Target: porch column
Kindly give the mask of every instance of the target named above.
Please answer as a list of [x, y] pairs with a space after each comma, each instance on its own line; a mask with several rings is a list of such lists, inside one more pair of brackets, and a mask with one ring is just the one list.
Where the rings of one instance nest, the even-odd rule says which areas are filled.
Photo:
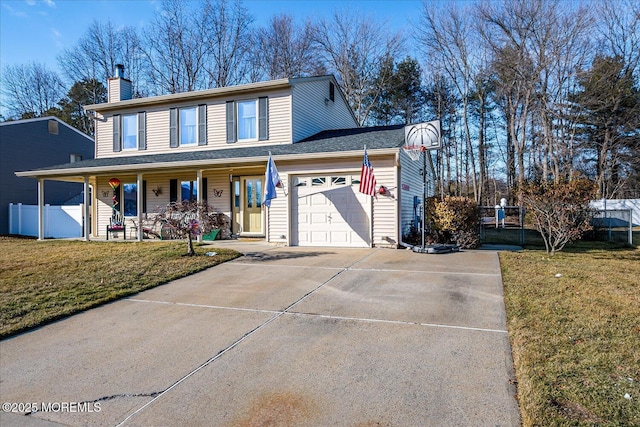
[[[202, 170], [199, 169], [196, 171], [197, 175], [197, 200], [198, 206], [202, 206], [201, 205], [203, 201], [203, 197], [202, 190], [203, 190], [202, 183]], [[198, 235], [197, 236], [197, 242], [201, 243], [202, 241], [202, 229], [198, 230], [200, 231]], [[198, 220], [201, 225], [202, 222], [200, 216], [200, 212], [198, 209], [198, 216], [199, 216]]]
[[83, 199], [84, 207], [84, 241], [89, 241], [90, 229], [90, 198], [89, 177], [84, 175], [84, 201]]
[[44, 240], [44, 179], [38, 178], [37, 196], [38, 198], [38, 240]]
[[143, 217], [143, 190], [144, 192], [143, 183], [143, 174], [138, 172], [137, 177], [137, 219], [138, 223], [137, 234], [137, 240], [141, 242], [143, 241], [143, 229], [142, 225], [143, 225], [142, 221]]

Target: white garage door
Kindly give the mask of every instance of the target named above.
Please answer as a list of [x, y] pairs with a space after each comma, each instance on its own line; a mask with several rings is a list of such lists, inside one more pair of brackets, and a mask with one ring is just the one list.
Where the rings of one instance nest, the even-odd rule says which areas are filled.
[[294, 244], [301, 246], [330, 246], [353, 247], [370, 247], [370, 217], [371, 207], [370, 196], [358, 192], [359, 182], [359, 175], [296, 176], [293, 181], [293, 202], [292, 206], [293, 230]]

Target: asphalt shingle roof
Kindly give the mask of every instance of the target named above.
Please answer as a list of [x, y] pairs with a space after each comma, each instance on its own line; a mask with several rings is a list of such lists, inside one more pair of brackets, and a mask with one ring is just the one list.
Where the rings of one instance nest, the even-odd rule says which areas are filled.
[[93, 159], [41, 168], [33, 171], [46, 171], [100, 168], [111, 166], [131, 166], [147, 164], [156, 164], [160, 166], [164, 163], [175, 163], [195, 161], [217, 160], [262, 157], [268, 156], [270, 151], [274, 156], [344, 152], [362, 150], [365, 144], [368, 150], [395, 148], [401, 147], [404, 141], [404, 125], [344, 129], [323, 131], [294, 144], [266, 145], [245, 146], [241, 147], [170, 153]]

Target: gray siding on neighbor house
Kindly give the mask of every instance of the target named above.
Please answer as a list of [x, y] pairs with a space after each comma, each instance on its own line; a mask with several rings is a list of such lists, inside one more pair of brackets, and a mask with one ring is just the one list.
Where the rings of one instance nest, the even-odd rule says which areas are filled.
[[[94, 159], [94, 144], [92, 139], [60, 121], [53, 119], [57, 124], [58, 134], [49, 133], [49, 117], [4, 123], [0, 124], [0, 234], [8, 234], [8, 207], [10, 203], [37, 204], [37, 179], [22, 177], [17, 177], [14, 172], [29, 170], [51, 166], [63, 163], [69, 163], [71, 154], [81, 155], [83, 159]], [[53, 205], [59, 205], [83, 192], [83, 184], [54, 181], [45, 181], [45, 203]]]
[[[400, 230], [401, 238], [409, 232], [413, 223], [415, 218], [414, 205], [414, 197], [418, 197], [418, 204], [421, 200], [423, 195], [423, 178], [421, 174], [421, 170], [423, 165], [423, 158], [413, 161], [402, 148], [399, 153], [400, 169], [400, 181], [399, 185], [400, 203]], [[427, 197], [434, 196], [433, 176], [428, 159], [427, 160]], [[426, 155], [429, 155], [429, 150]]]

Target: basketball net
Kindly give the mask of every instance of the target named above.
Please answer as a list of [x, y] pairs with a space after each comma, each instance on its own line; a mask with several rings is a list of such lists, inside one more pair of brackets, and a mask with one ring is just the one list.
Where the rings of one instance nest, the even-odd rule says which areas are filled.
[[404, 145], [403, 148], [404, 150], [414, 162], [420, 159], [420, 156], [422, 152], [426, 151], [425, 147], [421, 145]]

